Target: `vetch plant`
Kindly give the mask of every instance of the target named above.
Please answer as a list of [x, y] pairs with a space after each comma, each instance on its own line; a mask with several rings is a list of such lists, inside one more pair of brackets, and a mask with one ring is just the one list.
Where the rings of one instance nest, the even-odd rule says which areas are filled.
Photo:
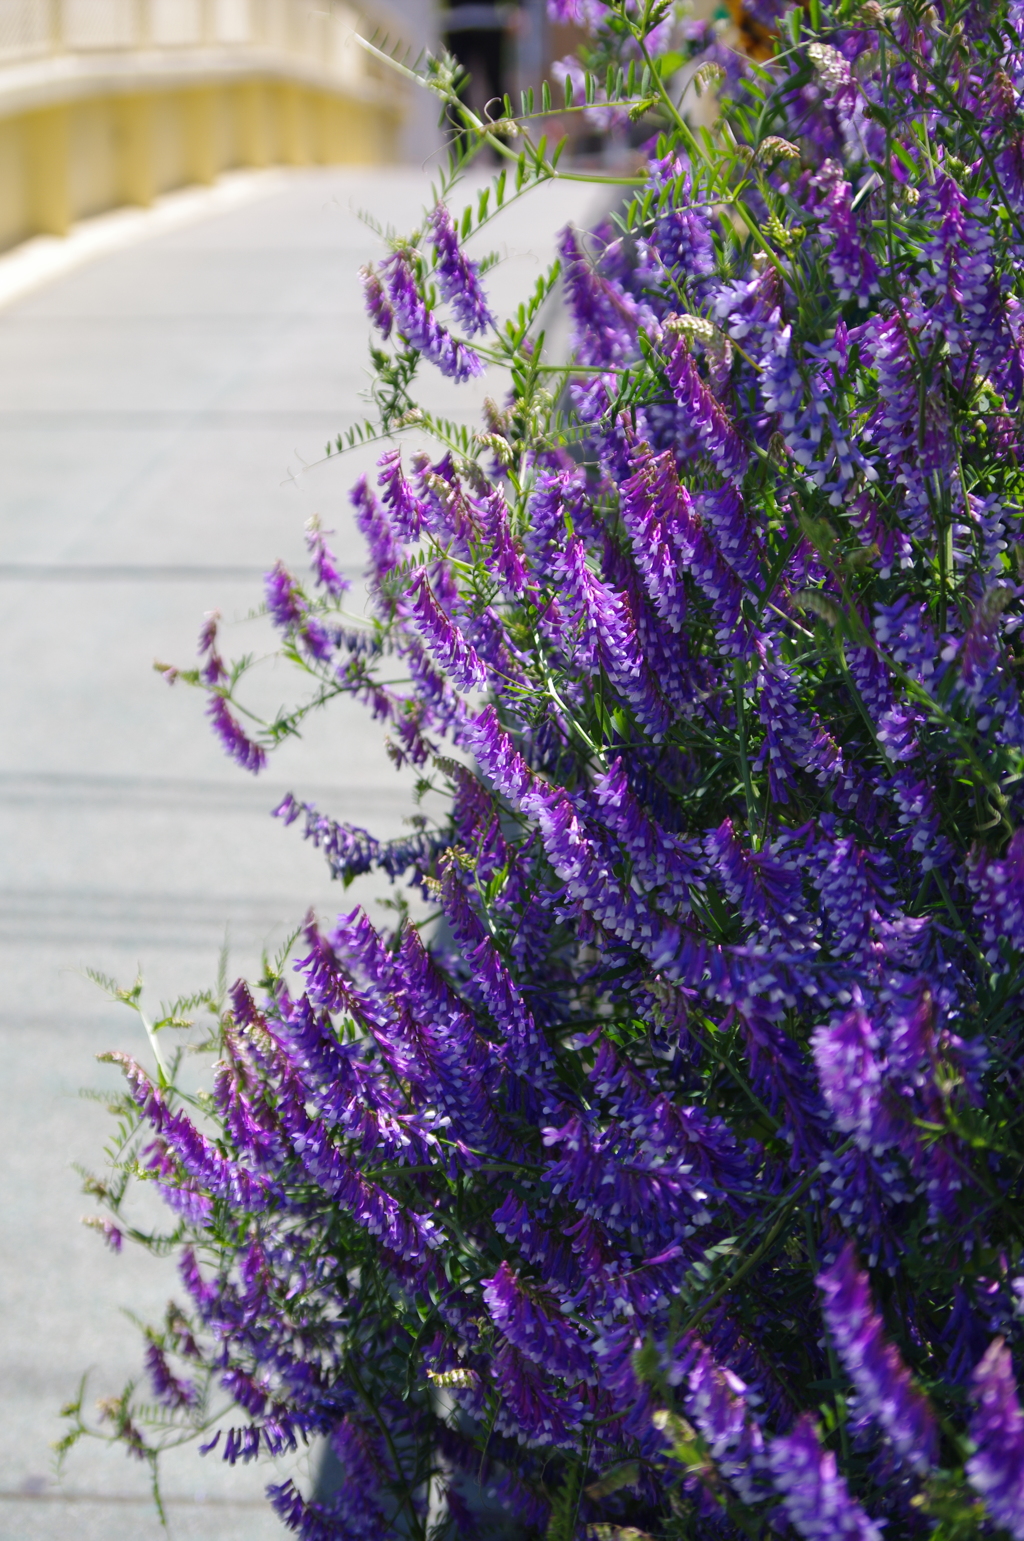
[[[651, 0], [551, 7], [593, 29], [589, 52], [551, 89], [484, 122], [461, 104], [454, 65], [428, 59], [421, 73], [457, 119], [467, 157], [488, 143], [507, 164], [474, 205], [459, 209], [457, 156], [421, 226], [362, 275], [375, 343], [375, 419], [348, 441], [381, 440], [378, 468], [350, 496], [367, 547], [372, 619], [352, 615], [323, 530], [310, 530], [311, 579], [272, 570], [265, 606], [308, 690], [289, 713], [259, 722], [210, 622], [193, 672], [228, 752], [253, 773], [309, 712], [356, 695], [447, 812], [389, 843], [290, 797], [276, 811], [321, 849], [339, 880], [377, 871], [420, 892], [430, 912], [381, 929], [359, 909], [305, 922], [299, 949], [211, 1005], [212, 1091], [187, 1094], [171, 1055], [147, 1070], [129, 1056], [112, 1177], [92, 1187], [109, 1205], [108, 1231], [177, 1252], [184, 1292], [146, 1347], [150, 1389], [106, 1406], [106, 1430], [144, 1460], [186, 1436], [233, 1462], [329, 1438], [344, 1480], [329, 1499], [271, 1486], [274, 1507], [302, 1538], [479, 1535], [509, 1524], [525, 1536], [890, 1538], [1024, 1535], [1024, 1192], [1024, 772], [1021, 412], [1024, 227], [1024, 4], [757, 4], [753, 18], [774, 52], [759, 62]], [[542, 135], [546, 117], [600, 108], [636, 125], [634, 168], [612, 174], [622, 203], [597, 231], [562, 233], [558, 261], [511, 320], [498, 324], [468, 240], [512, 201], [566, 171]], [[507, 377], [477, 432], [436, 419], [415, 399], [420, 369], [466, 379], [496, 365]], [[123, 1208], [130, 1178], [156, 1182], [175, 1218], [166, 1236], [139, 1238]], [[542, 324], [558, 281], [575, 333], [568, 364], [546, 351]], [[693, 71], [720, 94], [716, 126], [692, 129], [682, 106]], [[80, 1401], [67, 1439], [87, 1430]]]

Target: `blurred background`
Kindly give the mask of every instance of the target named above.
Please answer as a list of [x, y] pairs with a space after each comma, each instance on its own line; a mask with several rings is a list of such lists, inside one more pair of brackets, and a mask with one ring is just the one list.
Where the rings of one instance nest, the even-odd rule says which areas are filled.
[[[101, 1170], [108, 1118], [83, 1091], [118, 1084], [95, 1054], [115, 1046], [148, 1058], [136, 1020], [87, 980], [88, 967], [130, 984], [141, 973], [148, 1005], [213, 984], [225, 946], [229, 979], [258, 967], [261, 950], [279, 947], [311, 905], [325, 919], [359, 899], [372, 908], [390, 897], [376, 878], [346, 896], [331, 884], [320, 854], [268, 815], [287, 790], [384, 837], [400, 834], [412, 809], [409, 781], [392, 770], [379, 730], [359, 708], [340, 702], [280, 752], [257, 780], [227, 762], [206, 726], [200, 697], [153, 672], [153, 659], [191, 665], [204, 613], [222, 611], [227, 653], [269, 653], [260, 577], [278, 557], [302, 570], [304, 521], [318, 513], [353, 581], [353, 609], [366, 602], [347, 491], [376, 451], [323, 460], [324, 445], [365, 414], [367, 333], [357, 269], [383, 252], [363, 214], [400, 231], [416, 225], [445, 142], [434, 99], [406, 88], [352, 40], [377, 35], [414, 58], [445, 40], [467, 65], [472, 105], [537, 82], [578, 40], [546, 20], [544, 3], [435, 5], [422, 0], [0, 0], [0, 978], [0, 1541], [66, 1538], [144, 1541], [161, 1533], [145, 1469], [95, 1442], [75, 1448], [58, 1483], [49, 1449], [84, 1372], [88, 1410], [139, 1371], [143, 1342], [127, 1314], [158, 1321], [177, 1285], [171, 1265], [132, 1252], [114, 1257], [80, 1220], [92, 1208], [74, 1164]], [[203, 1541], [253, 1541], [284, 1534], [261, 1495], [273, 1469], [229, 1468], [188, 1448], [166, 1463], [170, 1533]], [[499, 316], [510, 314], [552, 256], [557, 231], [570, 219], [584, 226], [604, 206], [587, 183], [557, 182], [491, 225], [478, 252], [499, 252], [487, 284]], [[427, 405], [475, 423], [483, 396], [504, 391], [499, 378], [456, 388], [433, 373], [423, 375]], [[253, 701], [270, 712], [294, 695], [292, 672], [265, 663], [253, 674]], [[309, 1490], [321, 1455], [312, 1451], [279, 1464]]]

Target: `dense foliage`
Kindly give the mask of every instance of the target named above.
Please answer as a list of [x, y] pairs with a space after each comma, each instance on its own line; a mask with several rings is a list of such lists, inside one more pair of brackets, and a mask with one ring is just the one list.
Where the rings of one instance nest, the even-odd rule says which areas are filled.
[[[142, 1456], [197, 1430], [231, 1462], [328, 1435], [345, 1479], [320, 1503], [278, 1485], [272, 1502], [302, 1538], [470, 1535], [514, 1524], [525, 1534], [853, 1538], [1024, 1532], [1024, 1422], [1013, 1367], [1024, 1343], [1024, 763], [1021, 398], [1024, 381], [1024, 4], [753, 5], [773, 55], [759, 63], [658, 4], [552, 0], [554, 11], [592, 26], [589, 56], [564, 64], [558, 94], [483, 124], [461, 105], [450, 60], [424, 70], [473, 145], [492, 144], [508, 169], [461, 219], [449, 211], [457, 163], [422, 226], [363, 277], [374, 323], [379, 474], [351, 494], [368, 549], [373, 622], [352, 617], [323, 530], [311, 529], [312, 581], [269, 573], [266, 606], [311, 694], [277, 722], [242, 729], [245, 668], [226, 666], [211, 622], [196, 674], [226, 747], [249, 771], [312, 710], [345, 693], [362, 699], [449, 812], [389, 844], [290, 798], [277, 812], [320, 846], [339, 879], [377, 870], [420, 889], [433, 914], [380, 931], [361, 910], [306, 927], [297, 962], [235, 985], [216, 1022], [214, 1091], [196, 1098], [122, 1055], [128, 1086], [107, 1234], [119, 1245], [127, 1177], [154, 1180], [179, 1219], [173, 1237], [187, 1294], [146, 1348], [155, 1404], [130, 1395], [106, 1407], [108, 1426]], [[556, 107], [645, 141], [606, 227], [561, 235], [559, 263], [513, 320], [499, 326], [464, 241], [508, 202], [563, 171], [533, 131]], [[509, 393], [474, 434], [416, 406], [413, 377], [425, 363], [461, 380], [504, 363]], [[540, 334], [557, 274], [575, 329], [570, 365], [549, 357]], [[720, 99], [715, 127], [692, 130], [678, 107], [684, 61]], [[402, 455], [407, 430], [438, 448]]]

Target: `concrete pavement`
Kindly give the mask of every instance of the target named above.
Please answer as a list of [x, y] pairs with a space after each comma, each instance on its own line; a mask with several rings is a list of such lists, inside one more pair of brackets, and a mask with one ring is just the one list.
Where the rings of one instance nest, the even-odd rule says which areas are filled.
[[[255, 966], [261, 947], [280, 943], [310, 904], [327, 916], [351, 900], [332, 887], [319, 855], [267, 814], [286, 789], [385, 835], [400, 833], [411, 804], [367, 715], [340, 703], [254, 781], [225, 760], [207, 729], [196, 693], [167, 686], [150, 668], [154, 657], [188, 664], [205, 610], [241, 618], [262, 595], [259, 574], [278, 557], [301, 564], [304, 520], [320, 512], [345, 566], [358, 571], [362, 555], [344, 495], [373, 455], [364, 452], [293, 477], [362, 412], [366, 334], [356, 268], [381, 250], [355, 212], [363, 207], [399, 230], [413, 226], [428, 189], [422, 173], [336, 170], [292, 173], [263, 194], [103, 255], [0, 311], [0, 944], [2, 948], [0, 1150], [0, 1541], [65, 1537], [146, 1538], [160, 1534], [143, 1470], [97, 1444], [76, 1449], [57, 1488], [48, 1444], [62, 1432], [56, 1412], [89, 1368], [89, 1399], [114, 1392], [140, 1367], [140, 1339], [120, 1310], [156, 1319], [177, 1285], [170, 1266], [129, 1252], [114, 1258], [78, 1220], [90, 1207], [70, 1164], [101, 1165], [107, 1115], [78, 1090], [113, 1084], [95, 1052], [121, 1046], [146, 1057], [132, 1018], [84, 980], [85, 965], [129, 981], [141, 968], [152, 1001], [211, 983], [227, 932], [233, 975]], [[232, 1470], [189, 1449], [168, 1462], [165, 1481], [174, 1536], [229, 1541], [283, 1534], [259, 1495], [272, 1470]], [[532, 285], [562, 222], [587, 219], [589, 191], [567, 183], [541, 193], [495, 228], [488, 243], [508, 258], [488, 279], [497, 306], [507, 313]], [[430, 375], [430, 405], [466, 420], [489, 386], [460, 390]], [[292, 693], [288, 672], [265, 669], [257, 692], [270, 707]], [[240, 622], [227, 639], [236, 653], [262, 645], [261, 624]], [[387, 885], [372, 879], [359, 896], [371, 904]]]

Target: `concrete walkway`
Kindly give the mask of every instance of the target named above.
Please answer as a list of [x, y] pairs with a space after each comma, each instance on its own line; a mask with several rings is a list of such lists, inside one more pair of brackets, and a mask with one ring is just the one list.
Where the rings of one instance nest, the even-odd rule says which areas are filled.
[[[177, 1285], [170, 1265], [127, 1253], [116, 1259], [78, 1221], [90, 1208], [71, 1163], [100, 1168], [107, 1115], [78, 1091], [113, 1084], [94, 1054], [115, 1045], [147, 1057], [132, 1017], [83, 978], [86, 965], [128, 981], [141, 969], [152, 1001], [211, 984], [227, 932], [232, 976], [255, 966], [261, 947], [278, 944], [311, 904], [327, 916], [344, 905], [317, 853], [267, 815], [288, 788], [385, 835], [399, 833], [411, 806], [374, 726], [359, 710], [333, 709], [254, 781], [225, 760], [207, 729], [196, 693], [168, 687], [150, 668], [154, 657], [189, 664], [204, 611], [240, 617], [261, 598], [260, 573], [278, 557], [301, 564], [304, 520], [319, 511], [346, 566], [358, 571], [362, 555], [344, 495], [372, 455], [352, 456], [294, 478], [332, 436], [362, 415], [366, 332], [356, 268], [381, 250], [354, 212], [363, 207], [399, 231], [413, 227], [428, 189], [422, 174], [296, 171], [256, 197], [100, 257], [0, 311], [0, 939], [2, 950], [0, 1152], [0, 1541], [66, 1537], [140, 1541], [161, 1534], [140, 1467], [96, 1443], [73, 1452], [60, 1488], [53, 1479], [49, 1443], [62, 1432], [57, 1413], [89, 1369], [88, 1402], [117, 1391], [142, 1361], [139, 1338], [120, 1310], [157, 1320]], [[168, 1462], [165, 1481], [174, 1536], [245, 1541], [283, 1534], [259, 1495], [273, 1471], [230, 1470], [190, 1449]], [[533, 284], [561, 223], [587, 219], [589, 190], [568, 183], [546, 191], [494, 228], [490, 243], [509, 258], [488, 282], [506, 314]], [[480, 391], [455, 390], [433, 376], [430, 404], [471, 421]], [[291, 696], [292, 678], [267, 670], [259, 693], [270, 706]], [[228, 640], [236, 653], [263, 645], [260, 625], [239, 623]], [[386, 887], [375, 879], [360, 897], [371, 903]]]

